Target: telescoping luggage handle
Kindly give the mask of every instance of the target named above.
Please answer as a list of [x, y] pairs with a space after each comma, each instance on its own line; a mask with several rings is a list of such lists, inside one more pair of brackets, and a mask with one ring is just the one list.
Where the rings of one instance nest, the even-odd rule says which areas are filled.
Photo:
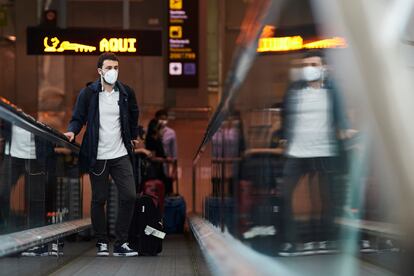
[[176, 194], [179, 194], [179, 184], [178, 167], [178, 163], [177, 159], [172, 160], [172, 161], [165, 158], [151, 158], [150, 152], [147, 150], [139, 149], [141, 150], [135, 150], [136, 155], [138, 153], [144, 154], [154, 162], [161, 162], [161, 163], [169, 165], [171, 163], [172, 163], [173, 169], [175, 172], [173, 181], [175, 181], [176, 185]]
[[[161, 162], [170, 163], [172, 163], [174, 174], [173, 182], [175, 182], [175, 186], [176, 194], [179, 194], [179, 184], [178, 167], [178, 163], [177, 159], [172, 160], [172, 161], [165, 159]], [[170, 174], [170, 169], [169, 171], [168, 169], [168, 174]], [[172, 175], [168, 175], [170, 176]]]
[[174, 160], [173, 164], [175, 172], [175, 180], [174, 178], [176, 185], [176, 193], [179, 194], [179, 183], [178, 168], [178, 164], [177, 160]]

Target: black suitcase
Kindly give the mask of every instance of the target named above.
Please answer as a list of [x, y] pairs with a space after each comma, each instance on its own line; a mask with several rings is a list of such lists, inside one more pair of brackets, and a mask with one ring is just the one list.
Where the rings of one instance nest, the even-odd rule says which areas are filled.
[[252, 248], [262, 253], [269, 255], [275, 255], [277, 252], [277, 248], [281, 248], [280, 247], [283, 230], [284, 232], [281, 213], [282, 203], [282, 199], [278, 196], [274, 195], [264, 196], [262, 201], [258, 202], [253, 209], [251, 214], [252, 218], [252, 224], [250, 229], [243, 234], [244, 241], [248, 241]]
[[134, 250], [138, 251], [139, 255], [146, 256], [154, 256], [162, 251], [162, 240], [164, 239], [165, 235], [163, 228], [160, 210], [155, 204], [153, 198], [147, 195], [143, 195], [136, 200], [135, 209], [129, 232], [129, 241], [130, 245]]

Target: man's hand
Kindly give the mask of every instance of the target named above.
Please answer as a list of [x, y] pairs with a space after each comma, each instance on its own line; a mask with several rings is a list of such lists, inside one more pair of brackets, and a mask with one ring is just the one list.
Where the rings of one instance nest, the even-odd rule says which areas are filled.
[[63, 134], [68, 138], [69, 142], [72, 142], [74, 140], [75, 136], [76, 135], [72, 132], [67, 132]]
[[139, 149], [145, 148], [144, 147], [142, 140], [138, 139], [135, 140], [131, 140], [131, 144], [132, 144], [134, 150]]
[[134, 149], [134, 153], [138, 154], [138, 153], [146, 155], [149, 158], [153, 157], [152, 156], [152, 152], [144, 148], [140, 148], [138, 149]]
[[352, 138], [354, 135], [358, 133], [358, 131], [354, 129], [342, 129], [344, 130], [339, 130], [338, 137], [339, 135], [339, 139], [344, 140]]

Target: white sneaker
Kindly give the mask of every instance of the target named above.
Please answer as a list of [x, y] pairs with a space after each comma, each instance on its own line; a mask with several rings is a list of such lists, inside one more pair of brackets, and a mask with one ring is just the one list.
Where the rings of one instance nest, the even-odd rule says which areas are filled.
[[48, 249], [47, 245], [39, 245], [41, 246], [36, 246], [29, 249], [21, 253], [21, 256], [30, 257], [48, 256]]
[[108, 244], [103, 242], [98, 242], [96, 245], [98, 249], [97, 253], [97, 257], [98, 256], [104, 257], [109, 256]]
[[399, 248], [396, 247], [393, 242], [389, 239], [388, 240], [387, 239], [385, 243], [387, 250], [388, 250], [392, 252], [398, 252], [400, 251]]
[[287, 257], [290, 256], [297, 256], [301, 255], [301, 252], [298, 251], [296, 245], [291, 243], [284, 243], [281, 248], [279, 252], [278, 253], [279, 256]]
[[52, 256], [59, 256], [57, 255], [61, 256], [63, 255], [63, 251], [61, 247], [60, 249], [57, 243], [52, 243], [52, 248], [50, 252], [49, 250], [49, 255]]
[[113, 256], [117, 256], [118, 257], [123, 256], [127, 257], [138, 256], [138, 252], [135, 251], [130, 248], [128, 242], [127, 244], [126, 242], [121, 245], [115, 245], [114, 248]]
[[315, 243], [313, 242], [306, 242], [308, 243], [304, 243], [303, 248], [303, 253], [304, 255], [308, 255], [315, 254], [316, 252], [315, 247]]
[[327, 241], [320, 241], [319, 244], [317, 252], [321, 254], [328, 253], [328, 248]]
[[376, 252], [376, 250], [374, 248], [373, 249], [369, 240], [362, 240], [360, 246], [360, 252], [367, 253], [369, 253]]

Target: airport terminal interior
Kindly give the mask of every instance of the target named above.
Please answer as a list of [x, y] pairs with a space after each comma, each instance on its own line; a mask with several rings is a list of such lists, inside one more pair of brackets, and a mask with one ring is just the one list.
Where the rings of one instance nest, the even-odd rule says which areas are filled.
[[0, 275], [172, 275], [261, 275], [289, 276], [374, 275], [414, 275], [414, 128], [411, 124], [414, 116], [414, 0], [101, 0], [0, 0]]

